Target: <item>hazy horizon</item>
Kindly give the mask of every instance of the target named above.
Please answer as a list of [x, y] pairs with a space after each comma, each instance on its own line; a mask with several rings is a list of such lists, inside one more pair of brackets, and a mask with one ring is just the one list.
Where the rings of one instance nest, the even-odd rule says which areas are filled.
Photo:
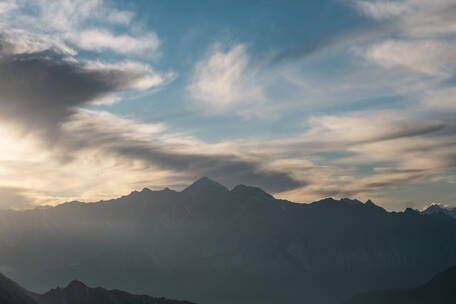
[[[145, 187], [141, 189], [133, 189], [129, 192], [123, 193], [117, 196], [104, 199], [96, 200], [82, 200], [62, 201], [55, 204], [46, 204], [35, 206], [30, 206], [27, 208], [23, 208], [15, 209], [13, 205], [11, 208], [0, 209], [0, 211], [5, 210], [24, 211], [31, 210], [42, 207], [53, 207], [70, 203], [82, 203], [93, 204], [105, 202], [122, 198], [127, 197], [131, 195], [139, 192], [150, 191], [157, 192], [171, 190], [169, 191], [181, 192], [193, 185], [201, 180], [207, 179], [211, 181], [219, 184], [217, 181], [207, 177], [202, 177], [187, 185], [183, 185], [179, 187], [175, 188], [166, 187], [162, 188], [155, 188]], [[362, 203], [372, 202], [371, 198], [366, 200], [367, 201], [363, 201], [355, 197], [323, 197], [314, 201], [302, 202], [288, 201], [296, 204], [310, 204], [324, 200], [328, 199], [343, 200], [347, 199], [356, 201], [360, 201]], [[430, 203], [425, 205], [421, 208], [411, 208], [419, 211], [423, 211], [432, 206], [438, 206], [447, 209], [451, 209], [455, 208], [452, 205], [435, 202]], [[253, 185], [236, 184], [230, 187], [220, 184], [221, 185], [227, 188], [227, 190], [232, 191], [239, 186], [244, 186], [257, 188], [257, 187]], [[412, 207], [406, 206], [402, 209], [396, 210], [391, 210], [387, 208], [383, 208], [388, 212], [401, 211]], [[380, 206], [380, 204], [374, 201], [373, 203]], [[265, 191], [259, 187], [258, 189]]]

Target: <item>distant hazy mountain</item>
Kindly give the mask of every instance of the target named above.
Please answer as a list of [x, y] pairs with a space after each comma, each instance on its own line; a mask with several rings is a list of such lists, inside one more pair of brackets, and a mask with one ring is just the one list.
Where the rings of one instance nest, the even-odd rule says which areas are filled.
[[446, 271], [438, 274], [430, 281], [416, 288], [384, 290], [370, 292], [358, 295], [349, 300], [346, 304], [452, 304], [456, 303], [456, 267], [452, 267]]
[[16, 283], [4, 276], [0, 274], [0, 303], [3, 304], [192, 304], [191, 302], [170, 300], [163, 298], [155, 298], [143, 295], [134, 295], [118, 290], [107, 290], [100, 287], [94, 288], [90, 288], [78, 281], [73, 281], [66, 287], [53, 289], [42, 295], [31, 292], [23, 288]]
[[440, 213], [445, 214], [452, 217], [456, 219], [456, 207], [452, 207], [446, 206], [442, 204], [433, 204], [431, 205], [421, 212], [423, 214], [436, 214]]
[[360, 292], [376, 289], [416, 286], [437, 272], [456, 264], [456, 220], [443, 214], [425, 215], [410, 209], [403, 212], [389, 212], [369, 201], [365, 203], [349, 199], [335, 200], [330, 198], [309, 204], [298, 204], [276, 199], [258, 188], [241, 185], [231, 190], [207, 178], [202, 178], [180, 193], [166, 188], [160, 191], [142, 190], [114, 200], [88, 204], [76, 202], [66, 203], [53, 208], [17, 212], [11, 211], [0, 212], [0, 271], [36, 290], [42, 292], [77, 277], [92, 286], [102, 286], [198, 302], [203, 304], [280, 303], [306, 303], [319, 304], [334, 303]]

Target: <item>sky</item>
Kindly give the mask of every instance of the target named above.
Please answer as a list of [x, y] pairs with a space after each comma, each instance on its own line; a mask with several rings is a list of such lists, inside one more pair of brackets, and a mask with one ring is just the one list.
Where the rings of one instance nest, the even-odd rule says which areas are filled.
[[390, 210], [401, 210], [407, 207], [420, 208], [435, 202], [456, 206], [456, 0], [422, 0], [218, 1], [10, 0], [0, 1], [0, 209], [23, 209], [75, 200], [94, 201], [116, 197], [144, 187], [159, 189], [167, 187], [179, 190], [202, 176], [208, 176], [230, 187], [241, 184], [258, 186], [280, 198], [298, 202], [310, 202], [324, 197], [370, 199]]

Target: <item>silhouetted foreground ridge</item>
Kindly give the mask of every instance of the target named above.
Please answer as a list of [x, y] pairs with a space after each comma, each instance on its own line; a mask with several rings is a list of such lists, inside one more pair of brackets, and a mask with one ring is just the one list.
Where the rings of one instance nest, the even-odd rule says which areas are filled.
[[28, 291], [6, 277], [0, 274], [0, 303], [3, 304], [192, 304], [191, 302], [171, 300], [163, 298], [156, 298], [144, 295], [135, 295], [119, 290], [107, 290], [101, 287], [93, 288], [88, 287], [80, 281], [73, 281], [66, 287], [53, 289], [42, 295]]
[[456, 267], [452, 267], [446, 271], [438, 274], [430, 281], [416, 288], [384, 290], [369, 292], [354, 297], [345, 304], [452, 304], [456, 303]]

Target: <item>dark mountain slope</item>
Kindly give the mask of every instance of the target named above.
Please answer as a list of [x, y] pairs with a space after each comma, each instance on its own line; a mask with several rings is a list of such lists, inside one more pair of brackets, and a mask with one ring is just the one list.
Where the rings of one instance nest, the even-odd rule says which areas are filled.
[[133, 295], [123, 291], [117, 290], [107, 290], [101, 287], [93, 288], [88, 287], [80, 281], [73, 281], [66, 287], [53, 289], [38, 298], [39, 304], [192, 304], [192, 302], [171, 300], [163, 298], [155, 298], [144, 295]]
[[38, 304], [34, 298], [34, 294], [26, 290], [21, 287], [16, 283], [4, 276], [4, 275], [0, 274], [0, 304]]
[[43, 295], [35, 294], [21, 287], [16, 283], [4, 276], [0, 274], [0, 303], [3, 304], [192, 304], [191, 302], [170, 300], [163, 298], [155, 298], [143, 295], [134, 295], [118, 290], [107, 290], [101, 287], [95, 288], [90, 288], [79, 281], [73, 281], [66, 287], [53, 289]]
[[77, 277], [91, 285], [130, 290], [135, 293], [158, 294], [171, 298], [181, 298], [203, 303], [295, 303], [299, 301], [308, 301], [313, 304], [330, 303], [366, 290], [404, 286], [415, 286], [433, 274], [456, 263], [456, 220], [442, 214], [423, 215], [411, 210], [404, 212], [388, 212], [373, 203], [347, 199], [326, 199], [310, 204], [298, 204], [276, 199], [258, 188], [240, 185], [231, 190], [204, 177], [182, 192], [170, 190], [154, 191], [144, 189], [114, 200], [88, 204], [75, 202], [63, 204], [54, 208], [32, 210], [24, 212], [0, 212], [0, 268], [14, 269], [16, 278], [37, 290], [43, 291]]
[[349, 300], [346, 304], [417, 304], [451, 304], [456, 303], [456, 267], [453, 267], [443, 272], [438, 274], [429, 282], [416, 288], [385, 290], [370, 292], [358, 295]]

